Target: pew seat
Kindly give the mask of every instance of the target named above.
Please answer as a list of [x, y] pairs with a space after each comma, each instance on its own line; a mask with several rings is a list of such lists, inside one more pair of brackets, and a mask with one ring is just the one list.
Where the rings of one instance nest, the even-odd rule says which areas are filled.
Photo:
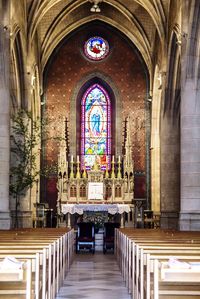
[[23, 260], [23, 265], [22, 269], [1, 269], [0, 272], [0, 298], [3, 297], [10, 295], [9, 299], [13, 297], [11, 296], [17, 296], [17, 298], [22, 299], [22, 298], [31, 299], [34, 297], [34, 291], [32, 283], [32, 269], [31, 260], [27, 260], [24, 262]]
[[0, 298], [19, 299], [54, 299], [63, 281], [65, 275], [70, 266], [73, 255], [73, 240], [74, 235], [73, 230], [67, 229], [49, 229], [28, 229], [4, 231], [0, 231], [0, 260], [2, 260], [8, 256], [12, 256], [21, 261], [25, 261], [26, 265], [24, 271], [0, 271]]
[[[199, 275], [200, 269], [193, 268], [191, 271], [185, 271], [176, 269], [177, 273], [165, 267], [162, 271], [162, 280], [161, 277], [161, 262], [166, 263], [172, 257], [183, 259], [186, 262], [192, 262], [196, 263], [200, 262], [200, 232], [183, 232], [171, 230], [149, 229], [148, 230], [140, 229], [125, 228], [116, 230], [115, 238], [116, 244], [115, 251], [117, 258], [124, 280], [133, 299], [190, 299], [200, 298], [200, 279]], [[156, 267], [156, 260], [160, 267]], [[163, 264], [162, 269], [165, 264]]]

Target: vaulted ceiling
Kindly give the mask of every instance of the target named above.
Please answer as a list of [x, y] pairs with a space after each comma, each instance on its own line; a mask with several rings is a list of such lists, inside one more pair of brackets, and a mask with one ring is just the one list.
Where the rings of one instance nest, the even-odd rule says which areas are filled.
[[[163, 52], [166, 39], [166, 33], [169, 5], [171, 0], [83, 0], [27, 0], [28, 36], [28, 40], [30, 45], [37, 34], [38, 46], [40, 50], [41, 68], [44, 69], [47, 62], [53, 51], [58, 44], [62, 40], [71, 32], [80, 26], [94, 20], [99, 20], [110, 25], [119, 30], [123, 33], [133, 42], [140, 52], [149, 70], [151, 70], [152, 63], [154, 56], [155, 43], [159, 42]], [[95, 1], [100, 8], [101, 12], [91, 12], [90, 10]]]

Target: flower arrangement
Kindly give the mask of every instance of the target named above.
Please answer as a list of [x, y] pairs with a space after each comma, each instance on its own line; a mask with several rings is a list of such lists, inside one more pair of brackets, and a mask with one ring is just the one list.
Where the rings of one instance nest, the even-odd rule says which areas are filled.
[[93, 222], [95, 225], [95, 230], [97, 231], [102, 228], [104, 227], [104, 223], [108, 221], [108, 213], [106, 212], [85, 212], [83, 217], [83, 221], [86, 222]]

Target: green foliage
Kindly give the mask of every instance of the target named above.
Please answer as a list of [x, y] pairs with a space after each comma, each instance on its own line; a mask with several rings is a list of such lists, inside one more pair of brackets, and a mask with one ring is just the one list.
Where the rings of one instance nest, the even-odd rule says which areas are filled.
[[17, 114], [13, 116], [12, 120], [12, 124], [11, 149], [11, 169], [10, 192], [14, 197], [19, 199], [19, 197], [27, 188], [32, 186], [33, 182], [35, 182], [39, 173], [36, 166], [36, 160], [39, 153], [35, 151], [36, 147], [39, 146], [41, 134], [40, 122], [38, 120], [34, 121], [30, 113], [23, 110], [19, 110]]
[[[12, 118], [12, 124], [11, 128], [12, 132], [11, 139], [11, 152], [10, 185], [9, 187], [10, 193], [15, 199], [15, 227], [18, 227], [18, 208], [20, 204], [20, 200], [21, 196], [25, 194], [28, 189], [32, 187], [33, 183], [38, 181], [38, 175], [48, 177], [57, 172], [57, 164], [53, 165], [49, 165], [45, 166], [41, 169], [38, 168], [37, 161], [39, 161], [40, 155], [40, 145], [50, 139], [60, 140], [63, 138], [57, 137], [51, 137], [49, 133], [49, 123], [48, 119], [43, 119], [41, 122], [39, 119], [33, 120], [31, 113], [24, 110], [19, 110]], [[43, 141], [41, 137], [42, 137], [43, 135]]]

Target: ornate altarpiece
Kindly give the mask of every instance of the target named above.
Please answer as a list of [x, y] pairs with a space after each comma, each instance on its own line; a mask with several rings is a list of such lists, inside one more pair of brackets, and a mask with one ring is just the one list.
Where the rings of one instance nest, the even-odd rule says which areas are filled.
[[[67, 159], [65, 131], [65, 126], [63, 126], [63, 137], [60, 146], [58, 161], [58, 173], [57, 188], [58, 190], [57, 207], [58, 214], [62, 215], [64, 213], [71, 213], [66, 205], [84, 205], [91, 209], [97, 205], [102, 205], [102, 207], [106, 205], [115, 205], [119, 205], [119, 209], [115, 211], [119, 214], [120, 205], [125, 207], [122, 213], [130, 211], [133, 205], [134, 193], [134, 177], [132, 155], [132, 149], [130, 135], [130, 124], [127, 119], [127, 126], [125, 146], [125, 154], [122, 160], [119, 156], [117, 162], [114, 156], [112, 157], [111, 168], [109, 172], [107, 166], [105, 170], [101, 170], [99, 163], [95, 163], [92, 169], [87, 171], [85, 169], [81, 172], [79, 157], [78, 155], [75, 163], [72, 156], [69, 163]], [[95, 198], [93, 199], [88, 197], [88, 187], [91, 182], [103, 183], [103, 198]], [[121, 170], [123, 165], [123, 171]]]

